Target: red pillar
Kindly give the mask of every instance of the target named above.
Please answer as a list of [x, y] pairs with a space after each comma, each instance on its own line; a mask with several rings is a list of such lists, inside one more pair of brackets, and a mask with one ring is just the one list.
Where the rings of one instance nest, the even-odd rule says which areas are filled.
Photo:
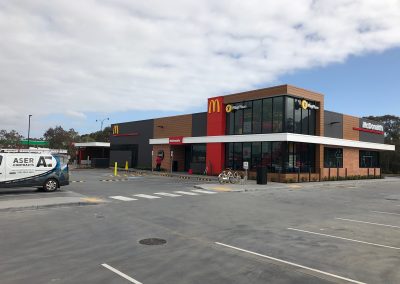
[[[223, 97], [208, 98], [207, 132], [207, 136], [216, 136], [225, 135], [226, 123], [226, 115], [225, 106], [223, 103]], [[206, 159], [208, 171], [208, 175], [214, 175], [220, 173], [224, 167], [225, 161], [225, 147], [224, 143], [207, 143], [206, 150]]]

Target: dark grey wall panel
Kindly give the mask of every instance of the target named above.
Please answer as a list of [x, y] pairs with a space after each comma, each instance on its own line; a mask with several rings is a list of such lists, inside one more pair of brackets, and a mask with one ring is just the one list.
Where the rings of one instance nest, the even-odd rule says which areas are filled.
[[[151, 157], [152, 145], [149, 144], [149, 139], [153, 139], [153, 132], [154, 120], [153, 119], [149, 120], [138, 121], [130, 122], [114, 124], [119, 126], [119, 134], [132, 134], [136, 133], [138, 135], [130, 136], [111, 136], [110, 140], [111, 144], [111, 152], [114, 145], [129, 145], [136, 144], [138, 145], [138, 149], [137, 166], [151, 168]], [[111, 154], [110, 163], [113, 163]], [[112, 125], [112, 130], [114, 125]]]
[[324, 124], [325, 122], [324, 129], [324, 136], [327, 137], [338, 138], [343, 139], [343, 115], [339, 113], [329, 111], [325, 110], [324, 113]]
[[205, 112], [203, 113], [196, 113], [192, 115], [192, 135], [193, 137], [206, 136], [207, 134], [207, 113]]
[[[376, 143], [384, 143], [384, 135], [377, 134], [375, 133], [371, 133], [360, 131], [360, 141]], [[382, 125], [382, 126], [384, 125], [378, 122], [361, 118], [359, 127], [362, 128], [362, 125], [363, 121], [372, 123], [373, 124], [378, 125]]]

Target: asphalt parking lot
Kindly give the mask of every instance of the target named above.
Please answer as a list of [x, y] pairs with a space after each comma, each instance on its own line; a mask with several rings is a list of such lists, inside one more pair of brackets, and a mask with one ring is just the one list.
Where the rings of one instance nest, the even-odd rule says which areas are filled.
[[[10, 202], [16, 204], [25, 202], [29, 199], [44, 199], [51, 203], [51, 198], [75, 198], [94, 201], [86, 203], [55, 206], [0, 211], [0, 283], [249, 283], [400, 283], [400, 179], [301, 184], [276, 187], [268, 186], [262, 190], [234, 192], [194, 188], [200, 181], [129, 174], [114, 178], [108, 170], [72, 171], [71, 178], [74, 182], [55, 193], [44, 193], [34, 189], [0, 190], [0, 204]], [[159, 245], [143, 245], [138, 241], [149, 238], [159, 238], [167, 242]]]

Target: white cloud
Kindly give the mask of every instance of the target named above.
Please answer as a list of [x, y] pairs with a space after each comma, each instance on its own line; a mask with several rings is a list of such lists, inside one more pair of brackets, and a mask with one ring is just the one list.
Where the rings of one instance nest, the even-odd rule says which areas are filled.
[[24, 129], [27, 113], [38, 117], [53, 114], [66, 115], [84, 119], [87, 112], [106, 112], [149, 109], [184, 110], [196, 104], [204, 104], [204, 99], [208, 97], [246, 89], [258, 84], [271, 82], [281, 75], [295, 70], [344, 61], [348, 56], [383, 50], [400, 45], [400, 2], [396, 0], [378, 1], [374, 0], [300, 1], [192, 1], [186, 0], [156, 1], [105, 0], [71, 1], [29, 1], [16, 0], [0, 2], [0, 114], [1, 128]]

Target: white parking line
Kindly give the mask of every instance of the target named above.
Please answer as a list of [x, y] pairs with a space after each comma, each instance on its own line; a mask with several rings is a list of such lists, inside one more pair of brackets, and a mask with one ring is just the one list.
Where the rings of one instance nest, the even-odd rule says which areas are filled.
[[122, 201], [131, 201], [138, 200], [133, 198], [122, 196], [109, 196], [109, 198], [110, 198]]
[[181, 195], [169, 193], [163, 192], [157, 192], [159, 193], [154, 193], [154, 194], [163, 196], [172, 197], [177, 197], [181, 196]]
[[356, 220], [350, 219], [340, 218], [336, 218], [334, 219], [341, 220], [351, 222], [361, 223], [373, 225], [389, 227], [394, 228], [400, 228], [400, 226], [390, 225], [378, 223], [369, 222]]
[[143, 284], [143, 283], [138, 281], [127, 275], [116, 269], [105, 263], [102, 263], [104, 264], [100, 264], [104, 267], [115, 273], [120, 276], [129, 281], [132, 283], [139, 284]]
[[162, 198], [158, 196], [154, 196], [145, 194], [135, 194], [137, 195], [133, 195], [133, 196], [149, 199], [153, 199]]
[[322, 274], [327, 275], [331, 277], [347, 281], [352, 283], [365, 284], [367, 283], [363, 282], [362, 282], [340, 276], [332, 273], [326, 272], [316, 269], [305, 266], [291, 262], [276, 258], [258, 253], [243, 249], [225, 244], [217, 242], [215, 242], [215, 244], [227, 247], [236, 250], [248, 253], [254, 255], [272, 260], [300, 268], [308, 270]]
[[381, 211], [370, 211], [374, 213], [385, 214], [392, 215], [396, 215], [400, 216], [400, 214], [398, 213], [387, 212]]
[[391, 249], [400, 250], [400, 248], [399, 247], [395, 247], [379, 244], [362, 241], [358, 240], [341, 237], [332, 235], [325, 234], [314, 232], [303, 230], [292, 228], [286, 228], [289, 230], [297, 231], [310, 234], [318, 235], [328, 237], [345, 240], [359, 243], [371, 245], [379, 247], [389, 248]]
[[190, 190], [193, 192], [201, 193], [210, 194], [217, 194], [217, 192], [208, 191], [206, 190], [196, 189], [194, 190]]
[[173, 191], [176, 193], [184, 195], [199, 195], [197, 193], [184, 191]]

